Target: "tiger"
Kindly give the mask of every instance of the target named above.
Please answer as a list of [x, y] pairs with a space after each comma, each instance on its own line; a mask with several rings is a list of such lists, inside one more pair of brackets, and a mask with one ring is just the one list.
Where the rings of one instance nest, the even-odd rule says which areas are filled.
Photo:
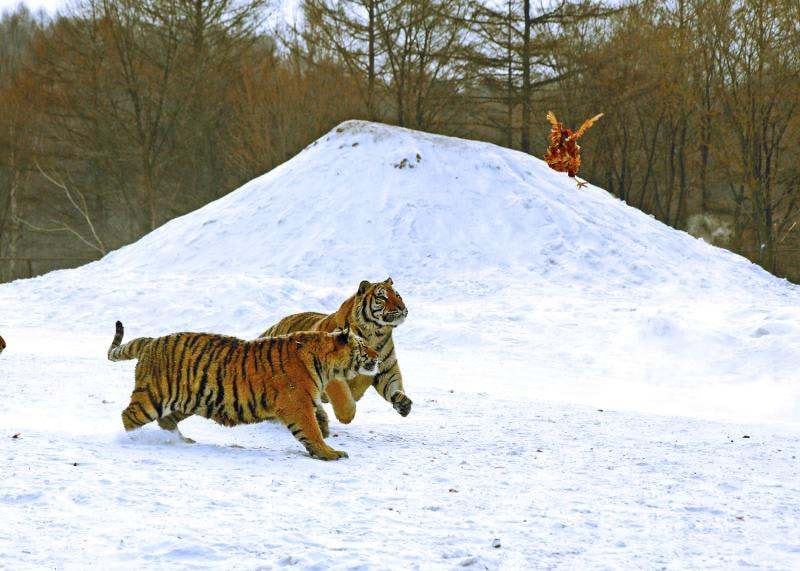
[[227, 427], [276, 419], [282, 422], [313, 458], [331, 460], [347, 457], [347, 453], [330, 447], [324, 440], [328, 433], [327, 418], [319, 419], [320, 397], [331, 380], [374, 376], [379, 370], [378, 354], [349, 329], [338, 329], [331, 332], [302, 332], [247, 341], [233, 337], [204, 333], [177, 333], [157, 338], [141, 337], [123, 344], [124, 328], [118, 320], [115, 335], [107, 354], [110, 361], [138, 359], [135, 371], [135, 385], [130, 402], [121, 415], [124, 429], [129, 432], [155, 420], [160, 427], [191, 443], [178, 429], [178, 423], [192, 415], [201, 415]]
[[1, 354], [6, 347], [6, 344], [2, 336], [0, 336], [0, 352]]
[[406, 395], [392, 337], [393, 329], [402, 324], [409, 313], [400, 295], [393, 287], [393, 281], [390, 277], [383, 282], [371, 283], [366, 280], [360, 282], [356, 293], [345, 301], [335, 313], [328, 315], [316, 312], [307, 312], [290, 315], [277, 322], [261, 334], [261, 338], [304, 330], [329, 332], [348, 324], [368, 345], [376, 350], [380, 359], [379, 371], [374, 377], [358, 376], [345, 382], [350, 390], [345, 390], [344, 381], [333, 381], [328, 384], [323, 400], [330, 400], [338, 420], [346, 424], [352, 421], [355, 414], [355, 402], [360, 399], [370, 385], [404, 418], [410, 413], [412, 402]]

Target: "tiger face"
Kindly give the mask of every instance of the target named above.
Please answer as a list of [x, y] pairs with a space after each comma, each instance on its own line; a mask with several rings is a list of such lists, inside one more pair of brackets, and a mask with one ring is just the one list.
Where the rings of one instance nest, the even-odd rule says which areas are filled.
[[347, 364], [345, 368], [345, 375], [348, 380], [354, 378], [359, 375], [374, 376], [379, 372], [379, 368], [380, 360], [376, 351], [367, 345], [363, 338], [351, 332], [347, 326], [343, 329], [337, 329], [330, 335], [334, 335], [339, 346], [346, 349], [349, 356]]
[[368, 320], [373, 321], [382, 326], [396, 327], [402, 323], [408, 315], [408, 311], [400, 295], [393, 287], [393, 282], [390, 276], [387, 280], [373, 284], [368, 281], [362, 281], [359, 287], [358, 294], [363, 297], [364, 309], [368, 312], [366, 316]]

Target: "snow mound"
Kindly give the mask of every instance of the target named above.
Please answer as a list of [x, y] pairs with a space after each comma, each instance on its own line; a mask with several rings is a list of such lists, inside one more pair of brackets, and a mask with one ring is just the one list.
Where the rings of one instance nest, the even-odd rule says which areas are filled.
[[609, 400], [620, 406], [710, 417], [797, 420], [800, 416], [795, 350], [800, 344], [795, 286], [772, 276], [745, 259], [666, 226], [594, 186], [578, 190], [571, 179], [550, 170], [540, 159], [490, 144], [446, 137], [361, 121], [347, 121], [289, 161], [205, 207], [170, 222], [134, 243], [86, 266], [0, 286], [0, 326], [9, 343], [39, 343], [45, 329], [54, 339], [83, 334], [87, 354], [106, 346], [113, 332], [114, 319], [123, 320], [131, 334], [154, 335], [176, 330], [212, 330], [252, 338], [280, 316], [299, 310], [334, 310], [362, 279], [379, 280], [391, 275], [410, 308], [409, 321], [397, 332], [400, 348], [420, 369], [441, 368], [440, 386], [478, 387], [482, 390], [594, 404]]
[[366, 276], [393, 273], [407, 283], [501, 270], [589, 282], [628, 284], [686, 283], [702, 287], [706, 278], [719, 272], [736, 272], [738, 279], [769, 281], [768, 275], [747, 261], [671, 229], [594, 187], [578, 191], [570, 179], [547, 168], [539, 159], [490, 144], [439, 136], [369, 122], [347, 121], [320, 139], [293, 159], [206, 207], [171, 221], [134, 244], [114, 252], [91, 269], [96, 273], [131, 272], [143, 278], [169, 272], [200, 276], [231, 272], [343, 284]]

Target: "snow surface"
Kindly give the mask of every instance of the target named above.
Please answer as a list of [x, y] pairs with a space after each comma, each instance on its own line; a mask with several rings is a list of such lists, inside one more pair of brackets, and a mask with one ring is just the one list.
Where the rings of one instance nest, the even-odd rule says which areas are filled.
[[[0, 363], [0, 567], [170, 566], [231, 568], [282, 567], [671, 568], [800, 567], [800, 384], [796, 379], [800, 338], [798, 288], [741, 258], [663, 225], [593, 186], [582, 190], [535, 158], [496, 146], [352, 120], [340, 125], [292, 160], [206, 207], [170, 222], [137, 242], [86, 266], [0, 286], [0, 330], [9, 345]], [[409, 308], [409, 318], [394, 334], [413, 413], [404, 420], [372, 392], [362, 399], [355, 422], [345, 427], [332, 420], [332, 444], [349, 452], [350, 459], [328, 464], [308, 458], [284, 428], [268, 424], [228, 429], [194, 417], [180, 426], [198, 445], [179, 444], [148, 428], [134, 441], [122, 433], [119, 415], [132, 389], [133, 364], [105, 361], [116, 318], [124, 321], [128, 337], [201, 329], [253, 338], [285, 313], [314, 309], [332, 311], [365, 279], [378, 280], [391, 275]]]

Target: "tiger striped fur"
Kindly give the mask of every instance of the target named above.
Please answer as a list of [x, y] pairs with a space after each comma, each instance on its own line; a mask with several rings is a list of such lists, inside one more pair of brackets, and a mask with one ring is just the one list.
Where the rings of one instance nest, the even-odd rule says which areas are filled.
[[161, 428], [175, 433], [185, 440], [176, 426], [180, 421], [194, 414], [209, 418], [226, 427], [275, 419], [283, 423], [313, 457], [331, 461], [348, 455], [344, 452], [330, 448], [322, 438], [327, 435], [327, 426], [320, 426], [319, 413], [322, 409], [319, 399], [331, 379], [346, 379], [361, 375], [375, 375], [378, 370], [377, 353], [365, 345], [363, 340], [345, 328], [330, 333], [306, 332], [248, 341], [226, 336], [202, 333], [177, 333], [157, 338], [141, 337], [121, 345], [124, 333], [122, 323], [116, 322], [116, 334], [108, 351], [110, 361], [137, 359], [134, 388], [129, 406], [121, 413], [125, 430], [130, 431], [156, 420]]
[[408, 311], [401, 297], [393, 287], [393, 280], [389, 278], [383, 282], [371, 283], [365, 280], [361, 282], [356, 293], [345, 301], [335, 313], [329, 315], [315, 312], [298, 313], [285, 317], [262, 333], [261, 337], [284, 334], [299, 331], [332, 331], [348, 324], [368, 345], [376, 350], [380, 359], [379, 373], [372, 378], [360, 376], [347, 381], [349, 392], [336, 382], [329, 383], [326, 393], [340, 422], [349, 423], [355, 414], [355, 401], [359, 400], [370, 385], [404, 417], [410, 413], [412, 402], [404, 393], [403, 382], [392, 337], [393, 330], [406, 319]]

